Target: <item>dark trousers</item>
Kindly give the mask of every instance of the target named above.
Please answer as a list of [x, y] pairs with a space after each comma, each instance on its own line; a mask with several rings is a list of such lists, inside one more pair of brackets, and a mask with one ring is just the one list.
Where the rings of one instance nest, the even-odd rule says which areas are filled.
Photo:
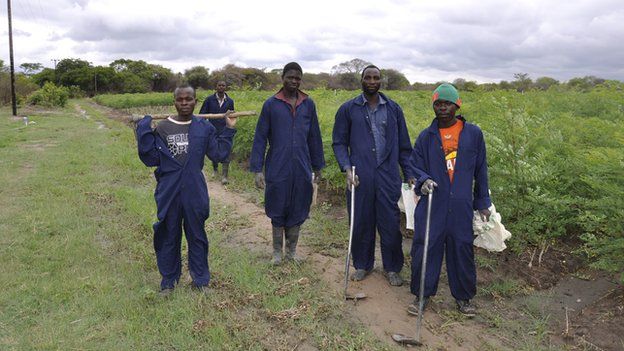
[[[230, 165], [229, 164], [231, 161], [232, 154], [230, 151], [230, 153], [225, 161], [222, 162], [222, 164], [226, 165], [226, 164]], [[218, 165], [219, 163], [214, 161], [210, 161], [212, 162], [213, 170], [216, 172], [218, 169]]]
[[181, 239], [183, 226], [188, 246], [188, 261], [189, 271], [195, 286], [204, 286], [209, 284], [210, 276], [208, 261], [208, 249], [209, 245], [204, 226], [205, 218], [190, 205], [182, 203], [178, 194], [172, 202], [163, 221], [154, 224], [154, 246], [156, 254], [158, 268], [162, 277], [161, 288], [173, 288], [177, 283], [181, 275]]
[[[352, 246], [353, 264], [356, 269], [372, 270], [374, 266], [374, 258], [376, 231], [379, 231], [381, 253], [384, 270], [390, 272], [400, 272], [404, 263], [404, 257], [402, 249], [402, 235], [400, 231], [400, 211], [396, 199], [381, 187], [375, 186], [374, 181], [367, 184], [363, 181], [355, 190], [355, 221]], [[347, 205], [350, 210], [351, 194], [347, 189]]]
[[[430, 237], [425, 279], [424, 297], [436, 295], [443, 257], [446, 253], [446, 265], [450, 290], [453, 297], [460, 300], [470, 300], [476, 295], [476, 273], [472, 237], [472, 233], [459, 233], [453, 228], [448, 228], [436, 237]], [[414, 237], [411, 253], [412, 260], [411, 265], [412, 272], [410, 289], [413, 294], [419, 295], [420, 280], [424, 243], [424, 237], [420, 238]]]

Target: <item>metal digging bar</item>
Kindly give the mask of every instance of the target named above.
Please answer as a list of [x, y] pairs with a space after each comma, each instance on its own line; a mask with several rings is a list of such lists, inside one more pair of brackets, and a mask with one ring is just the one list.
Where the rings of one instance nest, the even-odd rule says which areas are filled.
[[393, 340], [400, 344], [409, 345], [421, 346], [423, 345], [420, 339], [420, 334], [423, 317], [424, 303], [424, 292], [426, 269], [427, 258], [429, 239], [431, 216], [432, 201], [433, 195], [433, 189], [428, 195], [427, 212], [424, 247], [423, 250], [423, 255], [421, 269], [419, 296], [419, 311], [417, 320], [416, 333], [415, 337], [411, 337], [400, 334], [393, 334], [392, 336]]
[[352, 166], [351, 194], [350, 221], [350, 226], [349, 241], [345, 264], [344, 291], [344, 295], [346, 300], [354, 300], [356, 301], [367, 297], [366, 293], [360, 292], [354, 295], [351, 295], [347, 293], [349, 278], [349, 273], [351, 254], [352, 243], [354, 227], [354, 218], [355, 210], [354, 212], [355, 200], [355, 187], [354, 183], [355, 179], [355, 166]]

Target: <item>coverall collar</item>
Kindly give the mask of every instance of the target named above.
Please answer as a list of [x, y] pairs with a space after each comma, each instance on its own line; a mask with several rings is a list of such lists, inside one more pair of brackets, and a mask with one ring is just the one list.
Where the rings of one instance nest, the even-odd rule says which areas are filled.
[[[435, 117], [430, 125], [427, 129], [429, 133], [434, 134], [439, 134], [439, 130], [437, 117], [436, 119]], [[465, 118], [461, 115], [456, 115], [458, 116], [454, 116], [459, 120], [461, 120], [465, 125], [466, 121]]]
[[[302, 91], [298, 89], [298, 96], [296, 104], [297, 108], [304, 100], [308, 98], [308, 95]], [[275, 95], [276, 98], [280, 100], [285, 102], [290, 105], [289, 101], [286, 98], [283, 91], [282, 87]]]
[[[354, 101], [357, 105], [364, 106], [367, 104], [367, 101], [362, 92]], [[388, 99], [382, 92], [378, 92], [379, 96], [379, 104], [383, 104], [387, 102], [389, 100]]]

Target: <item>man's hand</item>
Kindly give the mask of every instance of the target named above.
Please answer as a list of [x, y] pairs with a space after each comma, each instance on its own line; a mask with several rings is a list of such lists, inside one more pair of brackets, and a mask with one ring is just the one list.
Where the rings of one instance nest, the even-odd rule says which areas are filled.
[[358, 176], [353, 174], [352, 170], [349, 167], [346, 171], [346, 180], [347, 186], [350, 190], [352, 185], [356, 187], [359, 185], [359, 178]]
[[226, 127], [234, 129], [237, 121], [237, 118], [235, 117], [230, 117], [230, 115], [235, 111], [229, 110], [226, 112], [224, 118], [225, 116]]
[[490, 222], [489, 221], [491, 214], [490, 210], [488, 209], [481, 209], [483, 210], [479, 210], [480, 216], [482, 220], [482, 221], [486, 222]]
[[313, 183], [318, 184], [320, 181], [322, 176], [321, 171], [322, 170], [318, 170], [314, 171]]
[[421, 193], [425, 194], [426, 195], [433, 193], [434, 188], [438, 186], [436, 182], [435, 183], [432, 179], [428, 179], [422, 184], [421, 189]]
[[255, 183], [256, 187], [260, 189], [264, 189], [265, 187], [265, 178], [263, 173], [261, 172], [257, 172], [259, 173], [255, 173]]

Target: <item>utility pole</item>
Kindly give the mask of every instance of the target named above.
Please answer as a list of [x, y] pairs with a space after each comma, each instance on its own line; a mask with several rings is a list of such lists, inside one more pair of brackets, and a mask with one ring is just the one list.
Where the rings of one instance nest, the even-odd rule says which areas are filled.
[[12, 115], [15, 116], [17, 115], [17, 108], [15, 88], [15, 84], [14, 61], [13, 48], [12, 29], [11, 6], [11, 0], [7, 0], [7, 11], [8, 17], [9, 37], [10, 59], [10, 72], [11, 86], [12, 108]]

